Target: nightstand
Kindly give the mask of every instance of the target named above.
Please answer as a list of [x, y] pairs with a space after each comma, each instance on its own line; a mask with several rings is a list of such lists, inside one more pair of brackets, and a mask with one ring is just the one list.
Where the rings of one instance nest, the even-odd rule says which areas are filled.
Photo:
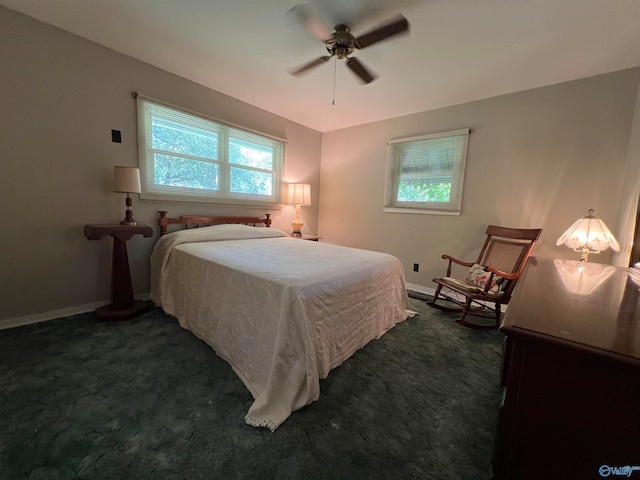
[[100, 320], [125, 320], [133, 318], [145, 312], [149, 308], [145, 301], [134, 300], [126, 243], [133, 236], [139, 234], [149, 238], [154, 234], [151, 227], [144, 225], [132, 226], [115, 224], [111, 225], [84, 225], [84, 235], [90, 240], [98, 240], [107, 235], [113, 237], [113, 245], [111, 279], [111, 304], [96, 309], [95, 313]]
[[317, 242], [322, 237], [310, 235], [304, 235], [304, 234], [301, 236], [291, 236], [291, 238], [294, 238], [302, 240], [315, 241]]

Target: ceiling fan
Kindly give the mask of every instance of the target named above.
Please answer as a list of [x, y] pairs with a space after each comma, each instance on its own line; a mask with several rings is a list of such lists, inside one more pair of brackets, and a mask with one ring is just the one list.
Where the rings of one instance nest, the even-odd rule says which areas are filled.
[[333, 28], [333, 32], [329, 33], [325, 27], [322, 21], [301, 4], [292, 8], [289, 12], [296, 15], [310, 33], [323, 42], [329, 55], [325, 55], [289, 71], [292, 75], [297, 76], [305, 73], [334, 57], [341, 60], [346, 58], [346, 66], [365, 84], [371, 83], [376, 77], [355, 57], [348, 57], [357, 49], [362, 49], [402, 33], [409, 33], [409, 24], [405, 17], [400, 14], [393, 18], [377, 26], [371, 30], [357, 37], [352, 34], [348, 25], [344, 24], [338, 24]]

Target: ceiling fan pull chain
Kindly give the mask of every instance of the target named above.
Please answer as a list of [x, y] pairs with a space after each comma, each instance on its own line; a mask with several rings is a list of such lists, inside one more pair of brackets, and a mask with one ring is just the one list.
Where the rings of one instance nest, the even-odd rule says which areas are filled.
[[336, 82], [337, 62], [337, 57], [334, 57], [334, 74], [333, 91], [333, 95], [332, 106], [335, 106], [335, 100]]

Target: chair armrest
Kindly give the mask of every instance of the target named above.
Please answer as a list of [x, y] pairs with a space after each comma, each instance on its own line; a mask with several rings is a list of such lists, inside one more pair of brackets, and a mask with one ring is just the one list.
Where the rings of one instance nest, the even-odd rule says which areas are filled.
[[444, 254], [440, 257], [443, 259], [448, 260], [462, 266], [470, 267], [475, 263], [473, 262], [465, 262], [445, 254]]
[[504, 272], [498, 269], [488, 266], [485, 267], [486, 272], [487, 271], [494, 274], [506, 279], [507, 280], [516, 280], [520, 277], [520, 273], [516, 272], [517, 273], [510, 273]]
[[446, 274], [447, 278], [451, 276], [452, 268], [452, 262], [462, 266], [470, 267], [474, 264], [473, 263], [467, 262], [462, 261], [448, 255], [444, 254], [440, 257], [443, 259], [448, 260], [448, 264]]

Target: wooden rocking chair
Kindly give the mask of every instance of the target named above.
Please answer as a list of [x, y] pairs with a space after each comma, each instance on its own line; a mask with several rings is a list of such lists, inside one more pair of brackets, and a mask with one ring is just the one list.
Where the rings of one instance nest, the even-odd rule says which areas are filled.
[[[541, 234], [542, 229], [527, 229], [511, 228], [489, 225], [486, 231], [487, 237], [476, 262], [467, 262], [456, 259], [448, 255], [442, 255], [442, 259], [449, 260], [445, 277], [432, 279], [437, 285], [433, 300], [427, 304], [444, 311], [462, 312], [461, 317], [455, 321], [464, 326], [476, 329], [492, 329], [500, 327], [501, 306], [508, 304], [509, 300], [526, 262]], [[452, 278], [452, 263], [469, 268], [467, 275], [462, 279]], [[486, 318], [490, 316], [495, 318], [495, 324], [483, 324], [473, 323], [466, 320], [467, 314]], [[453, 307], [436, 303], [440, 298], [457, 305]], [[493, 312], [492, 316], [487, 311]]]

